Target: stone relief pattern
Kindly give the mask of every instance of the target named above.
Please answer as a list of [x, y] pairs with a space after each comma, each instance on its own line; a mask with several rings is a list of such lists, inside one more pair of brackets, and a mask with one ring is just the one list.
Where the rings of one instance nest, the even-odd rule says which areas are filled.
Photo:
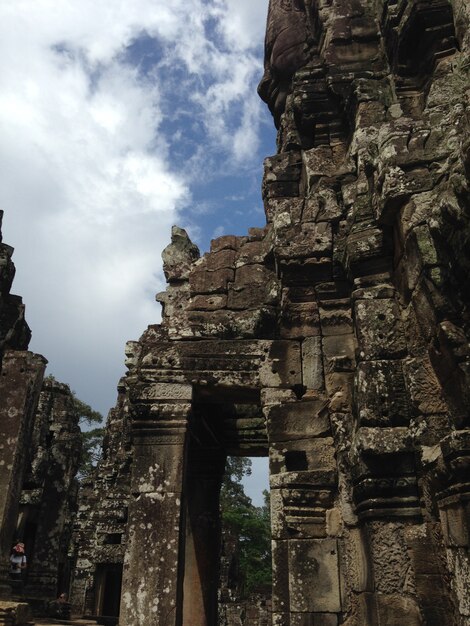
[[[127, 345], [129, 373], [122, 383], [128, 408], [132, 445], [121, 615], [121, 624], [211, 624], [213, 595], [203, 569], [194, 569], [207, 528], [185, 486], [203, 466], [216, 484], [220, 469], [215, 459], [234, 443], [223, 429], [211, 432], [217, 443], [203, 445], [207, 458], [189, 466], [185, 447], [194, 445], [195, 411], [210, 422], [209, 402], [233, 416], [239, 453], [264, 449], [270, 456], [273, 550], [273, 626], [470, 625], [468, 601], [469, 492], [469, 414], [468, 273], [470, 147], [469, 136], [470, 8], [464, 0], [397, 1], [342, 0], [290, 3], [271, 0], [267, 28], [265, 74], [259, 88], [278, 126], [278, 155], [266, 159], [263, 189], [267, 226], [242, 237], [225, 236], [212, 241], [211, 251], [201, 257], [183, 230], [174, 226], [171, 245], [162, 253], [168, 289], [156, 297], [163, 305], [163, 323], [149, 327], [140, 340]], [[258, 407], [265, 424], [264, 440], [248, 417], [242, 434], [240, 405]], [[107, 518], [99, 487], [90, 500], [89, 520]], [[95, 570], [94, 538], [77, 573]], [[123, 454], [120, 440], [95, 477], [103, 484], [113, 455]], [[143, 559], [152, 565], [142, 573]], [[194, 613], [188, 619], [188, 597]]]

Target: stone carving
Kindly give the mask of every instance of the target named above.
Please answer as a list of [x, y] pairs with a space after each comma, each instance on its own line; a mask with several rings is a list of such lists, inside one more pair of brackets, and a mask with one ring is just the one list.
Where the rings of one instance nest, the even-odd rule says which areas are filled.
[[21, 298], [10, 293], [11, 288], [15, 273], [15, 268], [11, 259], [13, 252], [13, 248], [2, 242], [1, 228], [2, 224], [3, 213], [0, 209], [0, 370], [1, 368], [1, 361], [4, 350], [8, 348], [12, 349], [23, 350], [27, 349], [31, 335], [30, 330], [24, 318], [24, 306]]
[[261, 96], [268, 104], [277, 122], [282, 114], [291, 79], [295, 72], [308, 61], [309, 48], [307, 44], [310, 36], [304, 0], [271, 0], [269, 8], [265, 47], [265, 72], [259, 87], [259, 92]]
[[[162, 324], [151, 326], [128, 349], [128, 375], [120, 382], [120, 400], [108, 426], [112, 447], [96, 474], [94, 492], [83, 504], [76, 577], [94, 590], [93, 611], [100, 612], [111, 565], [124, 565], [119, 623], [123, 626], [214, 626], [217, 622], [218, 492], [226, 454], [269, 455], [273, 551], [272, 626], [419, 626], [463, 626], [470, 625], [469, 586], [469, 397], [470, 143], [469, 138], [470, 8], [464, 0], [397, 1], [341, 0], [295, 3], [271, 0], [268, 19], [265, 70], [259, 92], [272, 111], [278, 130], [278, 155], [266, 159], [263, 192], [267, 225], [242, 237], [218, 237], [201, 259], [183, 232], [176, 228], [164, 256], [169, 288], [157, 297], [164, 305]], [[126, 502], [128, 517], [112, 528], [123, 538], [115, 553], [99, 544], [110, 506], [106, 494]], [[85, 595], [81, 582], [76, 602]]]

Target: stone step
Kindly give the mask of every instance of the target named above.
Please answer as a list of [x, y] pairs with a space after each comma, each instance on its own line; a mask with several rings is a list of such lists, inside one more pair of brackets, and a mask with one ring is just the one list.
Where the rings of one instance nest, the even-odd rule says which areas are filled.
[[40, 619], [36, 619], [34, 623], [37, 626], [95, 626], [99, 623], [93, 619], [80, 618], [65, 620], [67, 619], [56, 619], [53, 617], [45, 617]]

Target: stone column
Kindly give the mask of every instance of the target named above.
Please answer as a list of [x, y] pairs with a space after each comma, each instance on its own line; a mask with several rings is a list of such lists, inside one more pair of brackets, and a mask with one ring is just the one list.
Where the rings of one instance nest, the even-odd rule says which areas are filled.
[[452, 577], [452, 586], [458, 605], [458, 611], [464, 624], [470, 624], [470, 598], [468, 592], [470, 581], [470, 568], [469, 564], [470, 544], [470, 429], [454, 432], [442, 441], [441, 445], [446, 472], [444, 488], [438, 495], [441, 522], [446, 552], [448, 569]]
[[183, 477], [186, 451], [187, 421], [191, 409], [192, 385], [156, 383], [134, 390], [137, 397], [131, 398], [133, 422], [133, 460], [131, 482], [131, 497], [129, 509], [129, 540], [124, 561], [123, 586], [124, 592], [121, 599], [120, 626], [181, 626], [181, 608], [182, 580], [180, 558], [180, 549], [184, 519], [182, 500]]
[[2, 373], [0, 380], [0, 449], [2, 461], [0, 465], [0, 584], [4, 593], [8, 593], [9, 589], [7, 584], [9, 556], [16, 526], [20, 496], [25, 468], [28, 459], [29, 445], [34, 417], [47, 361], [42, 356], [25, 351], [8, 351], [4, 354]]
[[219, 583], [220, 557], [220, 519], [219, 498], [225, 458], [219, 450], [200, 448], [193, 439], [190, 445], [185, 484], [185, 499], [187, 507], [186, 520], [183, 607], [183, 624], [191, 624], [191, 626], [217, 626], [217, 594]]

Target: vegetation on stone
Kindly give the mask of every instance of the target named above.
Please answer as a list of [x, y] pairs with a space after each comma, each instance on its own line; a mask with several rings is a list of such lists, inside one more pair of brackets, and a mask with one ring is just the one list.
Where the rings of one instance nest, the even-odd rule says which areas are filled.
[[[103, 418], [102, 414], [92, 408], [91, 406], [79, 399], [74, 391], [72, 391], [72, 415], [77, 421], [81, 431], [82, 445], [80, 462], [78, 472], [78, 478], [81, 479], [92, 471], [98, 462], [101, 456], [101, 450], [105, 429], [101, 424], [103, 423]], [[54, 381], [55, 377], [49, 374], [44, 380]]]

